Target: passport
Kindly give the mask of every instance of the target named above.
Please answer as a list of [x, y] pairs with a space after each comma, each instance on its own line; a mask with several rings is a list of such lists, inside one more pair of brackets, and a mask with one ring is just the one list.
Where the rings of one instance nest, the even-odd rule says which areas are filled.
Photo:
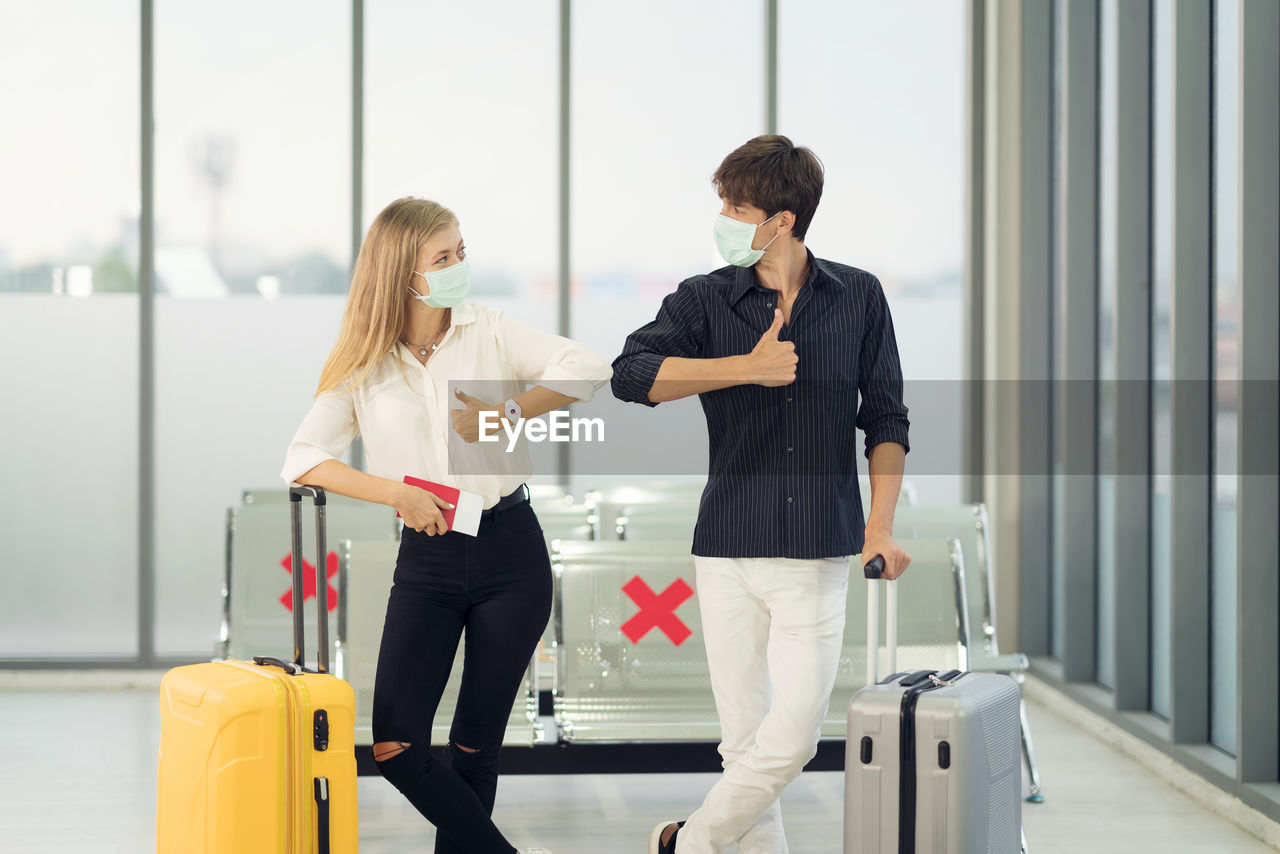
[[441, 509], [442, 514], [449, 530], [473, 536], [477, 536], [483, 508], [483, 499], [481, 495], [456, 488], [406, 475], [403, 479], [405, 483], [424, 489], [454, 505], [452, 509]]

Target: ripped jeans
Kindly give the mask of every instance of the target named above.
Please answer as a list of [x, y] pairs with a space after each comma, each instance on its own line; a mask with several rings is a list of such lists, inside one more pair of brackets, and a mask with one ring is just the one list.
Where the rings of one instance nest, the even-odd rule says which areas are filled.
[[[437, 828], [435, 854], [510, 854], [514, 849], [491, 820], [497, 788], [499, 751], [513, 702], [550, 615], [552, 592], [550, 564], [540, 525], [530, 504], [526, 501], [482, 519], [477, 538], [454, 532], [432, 536], [404, 529], [387, 610], [376, 673], [372, 733], [380, 772]], [[432, 721], [446, 685], [464, 627], [466, 631], [460, 692], [443, 763], [429, 752]]]

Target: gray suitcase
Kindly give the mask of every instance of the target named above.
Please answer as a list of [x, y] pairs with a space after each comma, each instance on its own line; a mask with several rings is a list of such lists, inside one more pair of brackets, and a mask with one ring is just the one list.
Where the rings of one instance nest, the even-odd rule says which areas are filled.
[[[847, 716], [844, 854], [1015, 854], [1021, 849], [1019, 687], [1008, 675], [956, 671], [896, 673], [877, 683], [878, 617], [877, 585], [884, 561], [877, 557], [868, 564], [868, 683], [854, 695]], [[896, 670], [896, 584], [889, 580], [886, 592], [890, 671]]]

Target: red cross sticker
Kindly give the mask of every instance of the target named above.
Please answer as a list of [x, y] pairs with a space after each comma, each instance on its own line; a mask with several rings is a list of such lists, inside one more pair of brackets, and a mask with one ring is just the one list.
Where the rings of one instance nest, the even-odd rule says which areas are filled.
[[648, 584], [636, 575], [621, 588], [639, 607], [639, 612], [621, 626], [621, 630], [633, 643], [637, 643], [652, 629], [659, 628], [677, 647], [691, 636], [692, 632], [674, 613], [679, 606], [692, 597], [694, 592], [684, 580], [679, 578], [668, 586], [661, 594], [655, 594]]
[[[316, 567], [303, 559], [303, 571], [304, 601], [315, 598], [317, 594], [317, 588]], [[332, 579], [338, 572], [338, 559], [336, 553], [332, 551], [327, 554], [326, 567], [326, 579]], [[328, 610], [332, 612], [337, 608], [338, 591], [331, 583], [327, 585], [328, 591]], [[291, 589], [283, 594], [279, 600], [288, 610], [292, 611], [293, 594]], [[292, 553], [283, 558], [280, 565], [286, 572], [292, 575]]]

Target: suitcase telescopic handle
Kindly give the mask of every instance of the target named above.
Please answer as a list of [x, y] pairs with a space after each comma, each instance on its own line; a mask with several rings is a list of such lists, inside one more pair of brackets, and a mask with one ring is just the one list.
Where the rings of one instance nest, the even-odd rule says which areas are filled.
[[294, 663], [300, 668], [305, 666], [304, 650], [305, 620], [303, 610], [304, 595], [301, 504], [304, 496], [313, 498], [316, 521], [316, 595], [318, 619], [317, 631], [318, 635], [317, 670], [323, 673], [329, 672], [328, 609], [326, 495], [323, 489], [316, 486], [303, 485], [289, 488], [292, 545], [291, 552], [292, 599], [293, 605]]
[[[875, 685], [878, 681], [878, 665], [879, 631], [878, 625], [879, 605], [877, 582], [882, 579], [885, 568], [885, 561], [882, 555], [876, 555], [864, 565], [864, 575], [867, 581], [867, 685]], [[892, 580], [885, 580], [886, 590], [886, 644], [888, 651], [889, 674], [897, 672], [897, 609], [896, 582]]]

